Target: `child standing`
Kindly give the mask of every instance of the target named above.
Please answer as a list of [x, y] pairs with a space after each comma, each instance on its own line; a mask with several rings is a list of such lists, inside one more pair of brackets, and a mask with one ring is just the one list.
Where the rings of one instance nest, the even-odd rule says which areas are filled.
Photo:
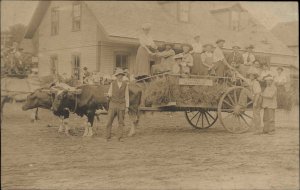
[[264, 77], [265, 82], [266, 80], [266, 85], [267, 85], [262, 94], [262, 99], [263, 97], [262, 104], [262, 108], [264, 109], [263, 120], [264, 124], [263, 133], [272, 134], [274, 134], [275, 130], [275, 111], [277, 107], [277, 89], [273, 82], [273, 77], [272, 75], [268, 75]]
[[109, 100], [108, 121], [106, 127], [106, 141], [109, 141], [111, 137], [111, 130], [114, 119], [117, 115], [119, 124], [118, 131], [118, 141], [121, 141], [123, 134], [124, 120], [125, 112], [128, 112], [129, 102], [129, 93], [128, 86], [127, 82], [123, 81], [123, 77], [125, 76], [125, 72], [122, 69], [118, 68], [115, 73], [116, 80], [111, 83], [108, 93]]

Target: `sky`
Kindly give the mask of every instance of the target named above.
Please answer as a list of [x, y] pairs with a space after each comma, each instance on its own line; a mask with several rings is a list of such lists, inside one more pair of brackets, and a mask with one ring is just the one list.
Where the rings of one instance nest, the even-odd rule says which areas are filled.
[[[244, 1], [240, 3], [244, 8], [248, 10], [249, 13], [268, 29], [270, 29], [275, 26], [279, 22], [298, 21], [298, 6], [297, 2], [266, 2], [268, 1], [262, 2], [255, 1], [253, 2], [248, 1]], [[15, 1], [1, 0], [1, 30], [5, 29], [14, 24], [20, 23], [28, 25], [34, 11], [39, 1]]]

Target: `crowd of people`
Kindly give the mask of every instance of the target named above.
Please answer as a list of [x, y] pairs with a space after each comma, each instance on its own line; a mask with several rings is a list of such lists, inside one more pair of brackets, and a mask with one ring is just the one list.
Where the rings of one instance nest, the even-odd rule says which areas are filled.
[[[214, 76], [221, 77], [227, 76], [234, 73], [247, 82], [250, 87], [253, 98], [253, 110], [254, 116], [253, 123], [256, 129], [256, 134], [266, 133], [271, 134], [275, 132], [275, 110], [277, 106], [284, 107], [282, 100], [288, 98], [283, 96], [287, 95], [288, 80], [282, 67], [278, 67], [276, 72], [271, 71], [267, 62], [259, 62], [253, 52], [255, 47], [251, 45], [246, 46], [243, 55], [240, 51], [241, 47], [237, 45], [232, 46], [232, 52], [225, 57], [223, 48], [225, 41], [224, 39], [219, 39], [215, 42], [215, 46], [209, 43], [202, 45], [200, 35], [194, 36], [194, 44], [182, 44], [182, 53], [175, 54], [172, 43], [164, 43], [164, 51], [159, 51], [157, 46], [150, 35], [151, 25], [149, 23], [142, 25], [142, 33], [139, 39], [140, 45], [137, 52], [136, 61], [133, 71], [135, 78], [139, 79], [154, 74], [168, 72], [173, 74]], [[260, 131], [260, 109], [264, 109], [263, 119], [264, 123], [263, 131]], [[151, 66], [150, 62], [153, 57], [160, 59], [160, 63]]]

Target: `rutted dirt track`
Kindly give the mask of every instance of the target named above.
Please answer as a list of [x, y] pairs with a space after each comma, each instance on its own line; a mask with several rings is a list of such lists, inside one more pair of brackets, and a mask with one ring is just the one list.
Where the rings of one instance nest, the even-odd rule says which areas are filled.
[[[141, 125], [138, 129], [136, 137], [124, 138], [125, 142], [118, 142], [114, 139], [108, 143], [104, 142], [104, 127], [106, 120], [106, 116], [102, 117], [102, 121], [95, 124], [101, 128], [99, 135], [92, 138], [82, 138], [83, 129], [80, 125], [85, 120], [76, 116], [71, 116], [70, 123], [74, 128], [74, 136], [70, 137], [57, 133], [59, 122], [48, 110], [40, 110], [41, 120], [34, 124], [30, 123], [29, 118], [30, 113], [21, 111], [20, 104], [6, 104], [3, 121], [1, 128], [1, 149], [2, 153], [1, 182], [2, 189], [128, 189], [243, 189], [299, 189], [299, 131], [298, 108], [289, 113], [282, 111], [277, 111], [277, 130], [275, 135], [254, 135], [247, 133], [238, 135], [230, 134], [223, 129], [218, 122], [211, 128], [207, 130], [195, 130], [189, 126], [182, 113], [176, 113], [171, 117], [166, 113], [148, 114], [141, 119]], [[55, 124], [55, 127], [47, 127], [47, 124]]]

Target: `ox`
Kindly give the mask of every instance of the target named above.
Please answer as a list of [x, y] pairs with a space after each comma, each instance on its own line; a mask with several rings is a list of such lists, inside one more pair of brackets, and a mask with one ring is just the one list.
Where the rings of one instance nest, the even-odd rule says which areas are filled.
[[[108, 91], [109, 85], [84, 85], [76, 88], [81, 90], [81, 94], [76, 94], [69, 92], [65, 90], [61, 92], [56, 96], [54, 101], [52, 105], [52, 109], [54, 112], [60, 110], [68, 108], [69, 109], [81, 117], [85, 116], [87, 117], [87, 121], [85, 125], [85, 130], [83, 136], [93, 136], [93, 124], [94, 120], [95, 112], [98, 109], [104, 108], [108, 111], [108, 106], [109, 104], [106, 95]], [[130, 100], [129, 115], [133, 123], [130, 130], [129, 136], [135, 135], [135, 128], [138, 124], [139, 119], [139, 115], [138, 108], [140, 103], [142, 91], [138, 86], [133, 84], [129, 86], [129, 94]]]
[[[38, 89], [27, 96], [27, 97], [26, 101], [22, 107], [23, 111], [29, 110], [30, 109], [41, 108], [50, 110], [52, 105], [53, 100], [55, 96], [55, 94], [50, 92], [50, 89], [44, 88], [40, 89]], [[61, 121], [61, 124], [58, 131], [62, 133], [65, 127], [65, 131], [66, 135], [69, 135], [69, 131], [70, 129], [68, 125], [67, 118], [69, 118], [69, 111], [66, 109], [62, 109], [64, 110], [58, 110], [57, 112], [53, 112], [56, 116], [60, 117]], [[36, 118], [37, 117], [33, 118], [36, 119]]]

